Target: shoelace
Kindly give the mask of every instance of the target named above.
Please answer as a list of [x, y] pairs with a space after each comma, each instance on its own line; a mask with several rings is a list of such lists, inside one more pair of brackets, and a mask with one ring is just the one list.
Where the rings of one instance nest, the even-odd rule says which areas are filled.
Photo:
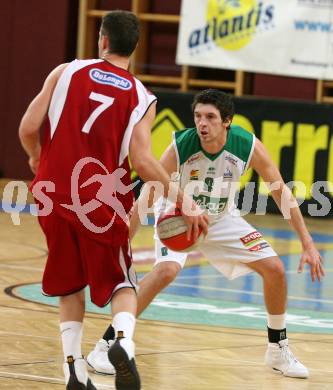
[[297, 363], [298, 361], [290, 350], [288, 345], [282, 345], [282, 346], [279, 344], [280, 351], [282, 356], [289, 364], [292, 363]]
[[99, 347], [102, 352], [108, 352], [108, 351], [110, 347], [109, 343], [108, 342], [106, 343], [101, 343], [100, 342]]

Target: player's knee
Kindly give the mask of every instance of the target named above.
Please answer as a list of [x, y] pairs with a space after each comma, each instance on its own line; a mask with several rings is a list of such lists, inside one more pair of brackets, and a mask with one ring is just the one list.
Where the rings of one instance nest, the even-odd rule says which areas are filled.
[[283, 263], [280, 258], [276, 257], [270, 261], [266, 274], [268, 277], [281, 280], [285, 278], [285, 268]]
[[82, 291], [72, 294], [59, 297], [60, 304], [67, 308], [70, 307], [80, 307], [83, 311], [85, 308], [85, 297], [83, 289]]
[[181, 267], [178, 263], [169, 261], [171, 262], [165, 262], [158, 265], [157, 270], [159, 275], [158, 276], [160, 281], [162, 285], [167, 285], [171, 283], [176, 277], [178, 273], [181, 269]]

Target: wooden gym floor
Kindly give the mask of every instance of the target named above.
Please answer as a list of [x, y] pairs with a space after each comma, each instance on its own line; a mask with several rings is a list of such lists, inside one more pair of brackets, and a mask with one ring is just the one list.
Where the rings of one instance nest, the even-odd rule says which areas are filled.
[[[297, 275], [296, 270], [300, 248], [287, 223], [278, 216], [257, 216], [250, 215], [247, 219], [263, 231], [285, 262], [289, 284], [289, 309], [290, 317], [289, 338], [293, 352], [310, 369], [311, 377], [307, 380], [286, 378], [271, 372], [263, 364], [266, 341], [265, 323], [260, 281], [257, 276], [251, 276], [231, 282], [227, 281], [214, 271], [199, 254], [194, 254], [178, 278], [151, 306], [138, 321], [135, 338], [137, 362], [143, 383], [142, 390], [208, 390], [241, 389], [300, 390], [333, 389], [333, 269], [332, 265], [333, 245], [333, 220], [306, 219], [325, 260], [327, 274], [322, 284], [311, 285], [307, 274]], [[8, 213], [0, 212], [0, 346], [0, 389], [30, 389], [39, 390], [64, 389], [61, 366], [62, 352], [59, 337], [56, 301], [40, 296], [40, 283], [46, 256], [46, 244], [35, 217], [27, 213], [20, 214], [20, 225], [14, 225]], [[98, 312], [89, 304], [85, 323], [83, 348], [84, 354], [88, 353], [110, 322], [110, 317], [106, 311]], [[151, 268], [153, 257], [152, 227], [143, 227], [133, 242], [137, 270], [140, 277]], [[113, 377], [91, 375], [98, 389], [114, 389]]]

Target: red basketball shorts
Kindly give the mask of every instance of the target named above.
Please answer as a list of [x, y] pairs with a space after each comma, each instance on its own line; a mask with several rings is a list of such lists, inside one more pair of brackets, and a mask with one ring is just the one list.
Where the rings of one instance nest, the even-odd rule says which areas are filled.
[[129, 244], [118, 247], [94, 240], [77, 229], [66, 220], [53, 212], [46, 217], [39, 217], [39, 221], [46, 237], [49, 253], [43, 277], [42, 287], [44, 295], [53, 296], [63, 296], [77, 292], [89, 285], [91, 300], [98, 306], [103, 307], [109, 303], [114, 293], [119, 289], [127, 287], [136, 289], [136, 275], [132, 263], [131, 250]]

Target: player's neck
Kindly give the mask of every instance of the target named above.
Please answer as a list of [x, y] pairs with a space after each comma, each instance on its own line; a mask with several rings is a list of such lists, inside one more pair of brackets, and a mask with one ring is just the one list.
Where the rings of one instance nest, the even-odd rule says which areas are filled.
[[118, 55], [109, 53], [108, 54], [104, 54], [101, 58], [106, 61], [116, 66], [125, 70], [128, 70], [129, 66], [129, 58], [127, 57], [122, 57]]
[[209, 141], [200, 140], [201, 146], [204, 151], [210, 154], [216, 154], [220, 152], [226, 144], [227, 138], [228, 133], [226, 132], [220, 137], [219, 137], [213, 140]]

